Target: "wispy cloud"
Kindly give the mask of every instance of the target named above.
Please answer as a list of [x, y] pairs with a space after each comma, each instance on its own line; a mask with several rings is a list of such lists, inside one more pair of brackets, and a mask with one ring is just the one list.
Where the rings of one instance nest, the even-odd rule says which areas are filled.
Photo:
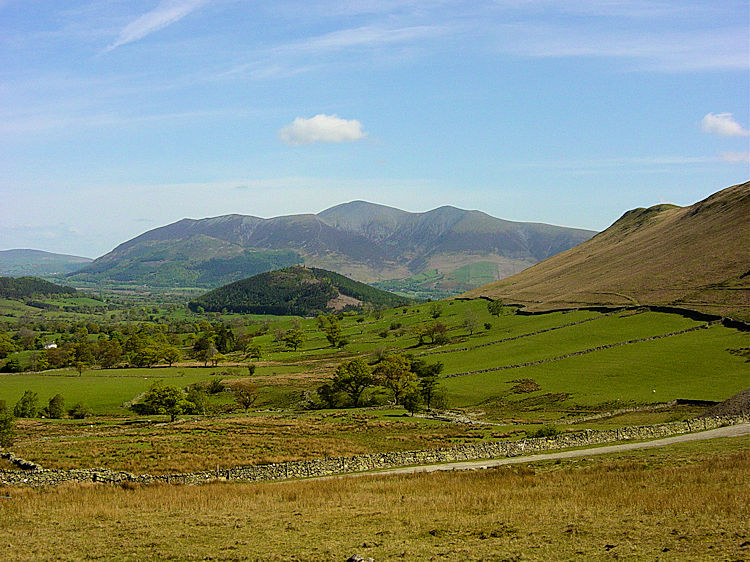
[[119, 47], [141, 39], [152, 33], [170, 25], [180, 20], [208, 2], [208, 0], [162, 0], [154, 9], [142, 15], [123, 28], [120, 32], [118, 37], [112, 44], [107, 47], [106, 51], [111, 51]]
[[743, 163], [750, 164], [750, 154], [749, 150], [744, 152], [724, 152], [720, 154], [720, 160], [731, 163]]
[[279, 138], [287, 144], [294, 146], [321, 142], [330, 143], [353, 142], [366, 136], [359, 121], [342, 119], [334, 115], [319, 114], [309, 119], [299, 117], [279, 131]]
[[702, 131], [711, 134], [728, 137], [741, 136], [750, 136], [750, 131], [742, 127], [734, 118], [732, 113], [721, 113], [717, 114], [709, 113], [701, 119], [701, 127]]
[[510, 24], [502, 24], [494, 27], [496, 50], [521, 56], [539, 58], [571, 58], [575, 57], [608, 58], [630, 61], [630, 67], [635, 70], [671, 72], [688, 72], [706, 70], [735, 70], [748, 68], [748, 52], [746, 46], [746, 29], [742, 27], [727, 29], [705, 29], [659, 32], [642, 29], [625, 30], [609, 27], [598, 30], [592, 26], [582, 27], [568, 24], [523, 22]]
[[[230, 77], [238, 75], [249, 75], [255, 78], [266, 78], [287, 77], [316, 70], [334, 61], [341, 62], [340, 58], [330, 58], [343, 53], [361, 53], [366, 52], [377, 53], [379, 62], [384, 60], [389, 49], [418, 44], [428, 40], [457, 32], [457, 25], [425, 25], [403, 26], [372, 25], [342, 29], [296, 41], [279, 44], [252, 52], [249, 56], [253, 60], [233, 67], [219, 76]], [[373, 59], [369, 58], [367, 64], [372, 64]]]

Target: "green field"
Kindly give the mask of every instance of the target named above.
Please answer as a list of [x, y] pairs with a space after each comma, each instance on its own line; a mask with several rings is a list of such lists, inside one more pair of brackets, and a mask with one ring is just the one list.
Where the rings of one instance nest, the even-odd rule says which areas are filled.
[[[439, 318], [430, 317], [435, 303], [391, 309], [378, 314], [348, 314], [341, 319], [342, 332], [350, 342], [339, 350], [331, 347], [313, 319], [274, 318], [270, 332], [252, 339], [264, 349], [255, 375], [266, 396], [264, 404], [273, 405], [275, 395], [281, 398], [283, 407], [291, 407], [289, 393], [314, 390], [341, 361], [361, 355], [372, 361], [376, 354], [405, 353], [444, 364], [444, 376], [542, 361], [547, 363], [443, 379], [450, 407], [467, 408], [487, 413], [553, 410], [562, 417], [574, 406], [593, 407], [601, 405], [662, 402], [677, 398], [721, 400], [750, 385], [750, 365], [742, 358], [728, 351], [748, 346], [750, 334], [716, 325], [710, 328], [648, 341], [624, 344], [629, 340], [661, 336], [703, 324], [678, 315], [652, 312], [604, 314], [590, 311], [560, 312], [533, 316], [521, 315], [490, 316], [484, 300], [441, 302]], [[144, 391], [156, 380], [184, 387], [208, 377], [211, 373], [226, 371], [225, 367], [205, 367], [188, 364], [170, 368], [86, 370], [81, 377], [72, 369], [34, 374], [1, 375], [0, 399], [12, 405], [27, 388], [38, 392], [42, 401], [60, 392], [70, 404], [81, 400], [98, 413], [124, 413], [120, 406]], [[449, 341], [444, 345], [418, 345], [415, 329], [436, 321], [446, 324]], [[290, 351], [283, 343], [274, 342], [273, 327], [288, 328], [295, 322], [301, 326], [305, 339], [298, 351]], [[540, 389], [521, 393], [510, 390], [519, 379], [531, 379]], [[473, 335], [461, 324], [468, 315], [475, 316], [479, 325]], [[613, 344], [623, 344], [578, 356], [554, 360], [561, 356]], [[243, 319], [249, 327], [267, 318], [256, 316]], [[243, 376], [246, 370], [235, 366], [233, 376]], [[224, 317], [229, 322], [244, 318], [237, 314]], [[16, 354], [24, 361], [30, 352]], [[543, 398], [550, 394], [560, 395], [551, 400]], [[482, 326], [485, 322], [492, 324], [489, 331]], [[243, 359], [230, 354], [230, 361]]]

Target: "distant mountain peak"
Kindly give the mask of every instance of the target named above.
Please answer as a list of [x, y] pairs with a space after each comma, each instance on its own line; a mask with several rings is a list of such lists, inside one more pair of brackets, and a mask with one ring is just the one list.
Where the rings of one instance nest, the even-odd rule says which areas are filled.
[[[423, 213], [412, 213], [379, 204], [357, 200], [331, 207], [317, 214], [302, 214], [265, 218], [234, 214], [202, 219], [186, 219], [148, 231], [122, 244], [81, 271], [79, 279], [87, 281], [101, 280], [175, 286], [212, 287], [265, 271], [298, 263], [332, 270], [364, 282], [411, 278], [426, 270], [440, 278], [457, 269], [481, 262], [481, 279], [496, 278], [515, 272], [591, 237], [595, 232], [567, 228], [505, 221], [478, 211], [468, 211], [447, 205]], [[476, 273], [462, 274], [459, 279], [450, 281], [450, 290], [455, 295], [456, 287], [476, 287]]]

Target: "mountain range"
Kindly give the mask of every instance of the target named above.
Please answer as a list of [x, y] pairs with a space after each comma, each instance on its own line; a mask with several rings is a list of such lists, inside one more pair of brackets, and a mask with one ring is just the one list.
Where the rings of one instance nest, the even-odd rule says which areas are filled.
[[660, 205], [628, 211], [607, 229], [580, 245], [556, 255], [517, 274], [466, 293], [467, 297], [501, 298], [534, 310], [603, 305], [669, 305], [750, 320], [750, 181], [724, 189], [690, 206]]
[[543, 224], [506, 221], [483, 213], [446, 206], [422, 213], [413, 213], [362, 201], [356, 201], [332, 207], [320, 213], [284, 216], [267, 219], [235, 214], [203, 219], [185, 219], [147, 232], [123, 244], [68, 277], [73, 282], [127, 284], [151, 286], [212, 288], [263, 272], [299, 264], [331, 270], [363, 282], [395, 282], [396, 286], [380, 287], [392, 290], [422, 281], [421, 291], [448, 292], [454, 294], [509, 275], [589, 239], [596, 232]]

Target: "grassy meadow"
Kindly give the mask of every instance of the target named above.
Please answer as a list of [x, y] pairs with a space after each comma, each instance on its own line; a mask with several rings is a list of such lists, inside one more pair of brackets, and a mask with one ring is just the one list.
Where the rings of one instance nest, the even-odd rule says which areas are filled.
[[449, 472], [383, 477], [378, 475], [320, 480], [255, 484], [215, 483], [197, 487], [72, 485], [49, 489], [0, 489], [0, 539], [7, 560], [106, 558], [122, 560], [164, 559], [201, 560], [344, 560], [355, 553], [378, 560], [546, 560], [555, 559], [742, 560], [750, 554], [750, 455], [746, 438], [727, 438], [603, 456], [465, 472]]

